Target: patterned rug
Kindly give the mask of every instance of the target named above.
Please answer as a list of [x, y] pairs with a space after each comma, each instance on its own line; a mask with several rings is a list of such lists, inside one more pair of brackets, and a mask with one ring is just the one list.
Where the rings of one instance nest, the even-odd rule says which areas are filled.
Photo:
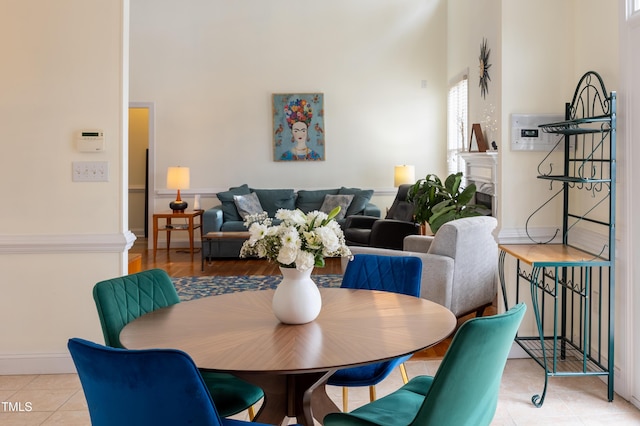
[[[224, 276], [188, 277], [172, 278], [181, 300], [185, 301], [199, 298], [209, 296], [242, 291], [250, 291], [271, 289], [275, 289], [282, 279], [282, 276], [276, 275], [267, 276], [263, 275], [253, 275], [249, 276]], [[339, 287], [342, 280], [342, 274], [326, 274], [324, 275], [312, 275], [312, 278], [319, 287]]]

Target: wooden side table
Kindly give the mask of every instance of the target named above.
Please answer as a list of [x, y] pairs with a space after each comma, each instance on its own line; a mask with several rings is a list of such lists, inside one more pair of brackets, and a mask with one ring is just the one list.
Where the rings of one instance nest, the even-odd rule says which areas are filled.
[[[195, 210], [193, 211], [186, 211], [183, 213], [166, 212], [153, 214], [153, 257], [155, 262], [156, 257], [158, 238], [158, 231], [166, 231], [166, 238], [167, 252], [170, 247], [171, 231], [188, 231], [191, 258], [192, 262], [194, 258], [194, 230], [200, 228], [200, 237], [202, 241], [202, 220], [203, 210]], [[174, 219], [187, 219], [187, 223], [176, 223], [171, 221]], [[164, 227], [159, 227], [159, 219], [165, 219]], [[196, 224], [194, 219], [198, 216], [199, 220]]]

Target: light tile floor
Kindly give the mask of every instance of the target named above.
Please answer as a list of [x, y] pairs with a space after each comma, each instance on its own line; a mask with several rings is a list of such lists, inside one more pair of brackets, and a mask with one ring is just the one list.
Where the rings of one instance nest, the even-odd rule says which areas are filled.
[[[531, 402], [531, 395], [541, 392], [545, 380], [541, 368], [530, 359], [513, 359], [508, 361], [503, 378], [497, 411], [492, 426], [563, 425], [640, 425], [640, 411], [617, 395], [611, 404], [606, 399], [606, 385], [596, 377], [550, 378], [546, 400], [541, 408], [535, 408]], [[78, 377], [74, 374], [52, 375], [0, 376], [0, 425], [7, 426], [55, 425], [74, 426], [90, 426], [87, 407]], [[410, 377], [423, 374], [434, 375], [440, 361], [408, 361], [407, 368]], [[378, 398], [401, 386], [400, 373], [393, 372], [377, 389]], [[350, 389], [350, 410], [368, 402], [368, 390], [360, 388]], [[330, 395], [341, 407], [341, 389], [330, 387]], [[246, 419], [244, 412], [236, 418]]]

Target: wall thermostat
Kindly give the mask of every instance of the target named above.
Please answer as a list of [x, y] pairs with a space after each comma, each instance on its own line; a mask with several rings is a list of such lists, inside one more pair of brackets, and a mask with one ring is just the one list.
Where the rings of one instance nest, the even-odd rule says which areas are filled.
[[105, 141], [104, 132], [101, 130], [83, 130], [77, 133], [76, 143], [78, 151], [83, 152], [101, 152], [105, 150]]
[[560, 150], [564, 148], [564, 142], [561, 135], [543, 132], [539, 125], [564, 121], [564, 115], [560, 114], [511, 114], [511, 149], [514, 151], [550, 151], [554, 148]]

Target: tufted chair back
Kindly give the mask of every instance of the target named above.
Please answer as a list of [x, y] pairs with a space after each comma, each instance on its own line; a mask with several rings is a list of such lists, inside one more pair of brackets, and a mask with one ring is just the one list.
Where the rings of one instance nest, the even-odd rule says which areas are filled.
[[160, 269], [153, 269], [99, 282], [94, 286], [93, 295], [99, 315], [106, 346], [122, 348], [119, 338], [120, 331], [131, 321], [151, 311], [179, 303], [179, 298], [171, 279], [165, 271]]
[[418, 297], [420, 296], [420, 284], [422, 272], [422, 261], [416, 257], [397, 257], [368, 254], [358, 254], [353, 257], [346, 268], [341, 286], [342, 288], [377, 290], [392, 292]]

